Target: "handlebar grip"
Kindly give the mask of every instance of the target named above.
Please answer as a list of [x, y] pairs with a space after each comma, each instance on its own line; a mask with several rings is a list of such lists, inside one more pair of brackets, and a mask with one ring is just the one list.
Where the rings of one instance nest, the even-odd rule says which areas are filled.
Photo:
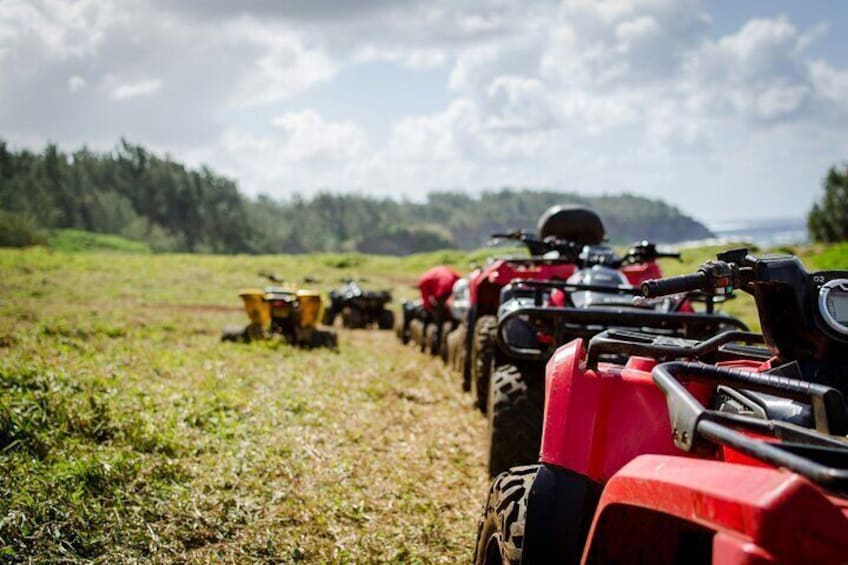
[[705, 290], [704, 287], [708, 281], [707, 275], [702, 271], [697, 273], [661, 279], [648, 280], [641, 284], [641, 291], [643, 296], [650, 298], [683, 293], [700, 290]]
[[514, 232], [496, 233], [490, 234], [490, 238], [495, 239], [521, 239], [526, 235], [520, 231], [512, 231]]

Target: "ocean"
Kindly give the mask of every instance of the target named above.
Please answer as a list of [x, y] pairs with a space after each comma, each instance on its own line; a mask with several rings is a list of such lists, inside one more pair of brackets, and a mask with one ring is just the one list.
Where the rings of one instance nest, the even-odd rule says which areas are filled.
[[767, 219], [750, 219], [734, 221], [723, 220], [711, 222], [706, 220], [704, 224], [715, 234], [715, 238], [705, 240], [681, 242], [681, 246], [718, 245], [733, 242], [740, 242], [751, 243], [760, 248], [769, 248], [806, 243], [809, 242], [805, 218], [769, 218]]

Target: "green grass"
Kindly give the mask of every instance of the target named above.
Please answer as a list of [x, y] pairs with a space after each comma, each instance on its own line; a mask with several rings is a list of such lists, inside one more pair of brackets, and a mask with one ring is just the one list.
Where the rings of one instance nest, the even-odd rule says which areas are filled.
[[62, 252], [111, 252], [148, 254], [153, 251], [146, 243], [129, 240], [120, 236], [109, 234], [103, 234], [74, 229], [55, 230], [49, 237], [47, 243], [50, 248]]
[[815, 254], [811, 259], [811, 263], [816, 269], [823, 270], [843, 270], [848, 269], [848, 243], [843, 243], [828, 247]]
[[37, 248], [0, 251], [0, 473], [0, 561], [99, 561], [103, 562], [384, 561], [453, 562], [469, 559], [477, 514], [486, 485], [482, 448], [484, 423], [440, 364], [399, 345], [391, 332], [342, 332], [340, 352], [294, 350], [278, 343], [243, 345], [218, 343], [221, 326], [243, 320], [237, 288], [262, 283], [255, 273], [266, 268], [295, 280], [307, 274], [319, 276], [325, 289], [343, 275], [366, 275], [373, 284], [410, 292], [416, 274], [399, 269], [396, 259], [373, 257], [224, 257], [180, 255], [60, 254]]
[[[414, 296], [417, 273], [444, 261], [465, 272], [470, 262], [482, 263], [487, 253], [437, 252], [402, 258], [333, 254], [302, 256], [232, 256], [57, 253], [34, 247], [26, 250], [0, 250], [0, 486], [0, 562], [295, 562], [456, 562], [469, 560], [486, 484], [483, 452], [485, 424], [459, 389], [458, 379], [435, 362], [399, 345], [389, 332], [340, 332], [340, 352], [295, 350], [275, 342], [244, 345], [218, 343], [219, 331], [226, 324], [243, 322], [237, 288], [264, 284], [255, 274], [266, 269], [295, 281], [309, 274], [320, 279], [319, 288], [327, 289], [346, 276], [365, 277], [369, 286], [393, 288], [397, 299]], [[799, 250], [811, 268], [845, 268], [846, 246]], [[668, 273], [689, 272], [716, 250], [690, 250], [684, 263], [664, 262]], [[756, 317], [749, 299], [741, 298], [726, 307], [752, 322]]]

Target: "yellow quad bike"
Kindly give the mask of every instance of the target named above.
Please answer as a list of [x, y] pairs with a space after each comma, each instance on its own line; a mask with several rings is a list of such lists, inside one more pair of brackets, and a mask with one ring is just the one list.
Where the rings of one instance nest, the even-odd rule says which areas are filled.
[[[335, 332], [321, 329], [317, 327], [323, 316], [324, 306], [320, 291], [297, 288], [272, 274], [259, 273], [264, 277], [269, 279], [274, 285], [262, 289], [248, 288], [240, 290], [239, 294], [250, 322], [246, 327], [234, 326], [225, 328], [222, 335], [222, 341], [244, 342], [272, 338], [276, 333], [292, 345], [309, 348], [318, 347], [325, 347], [333, 349], [337, 348], [337, 336]], [[316, 281], [306, 278], [304, 282], [308, 283]]]

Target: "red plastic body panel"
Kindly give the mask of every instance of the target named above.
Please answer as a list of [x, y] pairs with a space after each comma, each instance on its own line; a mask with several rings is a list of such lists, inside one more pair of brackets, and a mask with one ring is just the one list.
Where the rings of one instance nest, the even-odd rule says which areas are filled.
[[[581, 365], [585, 355], [584, 342], [578, 339], [560, 347], [548, 362], [546, 374], [545, 414], [540, 460], [577, 472], [601, 483], [605, 482], [623, 466], [635, 457], [644, 453], [671, 454], [678, 453], [672, 441], [665, 397], [652, 381], [650, 371], [656, 363], [650, 359], [632, 358], [626, 367], [601, 364], [598, 371], [585, 370]], [[695, 383], [690, 390], [702, 401], [708, 400], [711, 389], [702, 383]]]
[[[597, 482], [604, 483], [633, 458], [645, 454], [680, 454], [673, 442], [665, 397], [652, 380], [651, 371], [656, 364], [654, 359], [631, 357], [626, 366], [601, 363], [597, 370], [587, 370], [583, 364], [586, 354], [584, 341], [577, 339], [559, 348], [547, 363], [543, 433], [539, 461], [568, 469], [586, 476]], [[708, 403], [714, 387], [704, 382], [693, 382], [685, 385], [702, 404]], [[768, 363], [741, 361], [721, 365], [755, 371], [770, 367]]]
[[636, 286], [640, 285], [647, 280], [661, 278], [662, 274], [660, 269], [657, 263], [653, 261], [649, 261], [641, 264], [623, 266], [620, 271], [625, 276], [631, 285]]
[[432, 310], [439, 301], [446, 300], [451, 294], [454, 283], [462, 277], [451, 268], [444, 266], [438, 266], [430, 269], [421, 275], [419, 279], [418, 286], [421, 293], [423, 307], [427, 310]]
[[[712, 563], [848, 563], [848, 507], [845, 500], [827, 496], [819, 488], [798, 475], [780, 470], [685, 457], [644, 455], [624, 466], [606, 485], [593, 522], [583, 559], [592, 561], [592, 552], [605, 544], [614, 543], [615, 532], [605, 532], [603, 526], [607, 512], [615, 512], [623, 506], [637, 507], [681, 519], [715, 533], [712, 538]], [[651, 541], [651, 532], [645, 532], [646, 543], [661, 543], [661, 539]], [[639, 524], [633, 524], [634, 529], [639, 530]]]
[[[495, 314], [499, 305], [500, 290], [510, 282], [517, 279], [543, 280], [554, 279], [567, 279], [576, 271], [576, 265], [569, 263], [560, 263], [535, 259], [497, 259], [480, 271], [478, 275], [472, 278], [469, 285], [471, 304], [476, 305], [478, 315], [486, 315]], [[642, 264], [624, 266], [621, 271], [632, 285], [636, 286], [649, 279], [661, 278], [662, 274], [656, 262], [649, 261]]]
[[498, 310], [501, 289], [513, 280], [520, 279], [540, 280], [557, 279], [567, 279], [575, 270], [575, 265], [570, 263], [561, 263], [531, 259], [497, 259], [481, 270], [479, 274], [469, 282], [470, 303], [477, 306], [477, 316], [494, 315]]
[[[648, 556], [660, 563], [668, 560], [686, 535], [700, 535], [706, 542], [714, 563], [754, 564], [765, 563], [848, 563], [848, 500], [827, 494], [802, 476], [777, 469], [727, 448], [720, 448], [707, 457], [685, 454], [673, 445], [665, 397], [653, 382], [650, 373], [657, 361], [633, 356], [625, 366], [600, 364], [598, 370], [586, 370], [584, 341], [575, 340], [558, 349], [547, 365], [544, 427], [540, 460], [570, 470], [605, 485], [584, 553], [584, 562], [591, 563]], [[706, 405], [713, 389], [709, 384], [694, 381], [686, 385], [695, 397]], [[761, 372], [771, 365], [759, 361], [736, 361], [721, 365]]]

